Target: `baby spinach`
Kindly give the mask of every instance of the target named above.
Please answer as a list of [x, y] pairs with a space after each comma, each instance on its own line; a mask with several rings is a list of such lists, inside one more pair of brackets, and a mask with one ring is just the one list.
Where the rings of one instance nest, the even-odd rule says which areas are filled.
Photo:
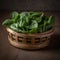
[[2, 24], [2, 25], [9, 26], [12, 24], [13, 24], [13, 20], [11, 19], [6, 19]]
[[10, 18], [5, 20], [2, 24], [8, 27], [17, 32], [26, 33], [41, 33], [49, 30], [53, 28], [54, 22], [55, 20], [53, 16], [52, 16], [49, 17], [45, 16], [43, 12], [23, 12], [19, 13], [14, 11], [14, 12], [11, 13]]

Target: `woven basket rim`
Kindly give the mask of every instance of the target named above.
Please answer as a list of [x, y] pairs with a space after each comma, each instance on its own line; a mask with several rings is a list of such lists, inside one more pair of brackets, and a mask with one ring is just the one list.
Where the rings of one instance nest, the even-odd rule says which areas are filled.
[[6, 30], [11, 33], [14, 34], [18, 35], [19, 36], [38, 36], [49, 35], [47, 34], [52, 35], [54, 32], [54, 28], [51, 29], [47, 31], [42, 33], [30, 34], [31, 33], [26, 34], [17, 32], [7, 27]]
[[32, 34], [28, 33], [30, 34], [19, 33], [7, 27], [7, 29], [6, 27], [7, 31], [13, 34], [15, 34], [19, 36], [21, 35], [22, 36], [37, 36], [42, 35], [40, 36], [50, 34], [51, 36], [54, 32], [54, 28], [51, 29], [45, 32], [41, 33]]

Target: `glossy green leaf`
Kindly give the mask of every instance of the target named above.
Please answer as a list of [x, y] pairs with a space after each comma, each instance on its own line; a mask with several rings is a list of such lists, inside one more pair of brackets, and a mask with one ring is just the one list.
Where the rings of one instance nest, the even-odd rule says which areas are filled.
[[38, 30], [38, 32], [42, 33], [43, 31], [43, 25], [39, 25]]
[[32, 22], [29, 28], [31, 29], [38, 28], [38, 23], [34, 20], [32, 20]]
[[45, 13], [41, 12], [23, 12], [19, 13], [17, 12], [13, 12], [11, 15], [10, 19], [6, 19], [3, 23], [3, 25], [7, 26], [15, 31], [23, 33], [41, 33], [49, 30], [53, 27], [54, 23], [55, 20], [53, 16], [48, 17], [43, 14]]
[[6, 19], [2, 24], [2, 25], [9, 26], [12, 24], [13, 24], [13, 20], [9, 19]]
[[51, 23], [51, 24], [54, 23], [54, 17], [52, 16], [50, 16], [48, 20], [48, 24]]
[[14, 21], [14, 22], [18, 22], [17, 21], [19, 17], [19, 13], [14, 11], [14, 12], [11, 13], [10, 18], [15, 20]]

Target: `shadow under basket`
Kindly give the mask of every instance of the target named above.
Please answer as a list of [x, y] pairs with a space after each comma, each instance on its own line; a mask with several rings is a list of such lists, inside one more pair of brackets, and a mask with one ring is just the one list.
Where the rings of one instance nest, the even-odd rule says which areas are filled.
[[46, 32], [34, 34], [28, 34], [18, 33], [9, 28], [6, 28], [8, 32], [8, 39], [10, 43], [10, 44], [16, 47], [24, 49], [38, 49], [43, 48], [47, 46], [48, 46], [48, 45], [50, 41], [50, 39], [54, 32], [54, 29], [52, 29]]

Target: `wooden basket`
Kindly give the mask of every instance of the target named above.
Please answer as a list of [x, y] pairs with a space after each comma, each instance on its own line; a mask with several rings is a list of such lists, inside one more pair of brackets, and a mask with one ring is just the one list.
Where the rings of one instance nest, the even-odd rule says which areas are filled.
[[28, 34], [18, 33], [14, 31], [9, 28], [7, 28], [8, 34], [8, 39], [11, 45], [12, 45], [19, 48], [26, 49], [38, 49], [43, 48], [47, 46], [48, 46], [49, 42], [51, 37], [54, 32], [54, 29], [52, 29], [48, 31], [43, 33], [33, 34]]

